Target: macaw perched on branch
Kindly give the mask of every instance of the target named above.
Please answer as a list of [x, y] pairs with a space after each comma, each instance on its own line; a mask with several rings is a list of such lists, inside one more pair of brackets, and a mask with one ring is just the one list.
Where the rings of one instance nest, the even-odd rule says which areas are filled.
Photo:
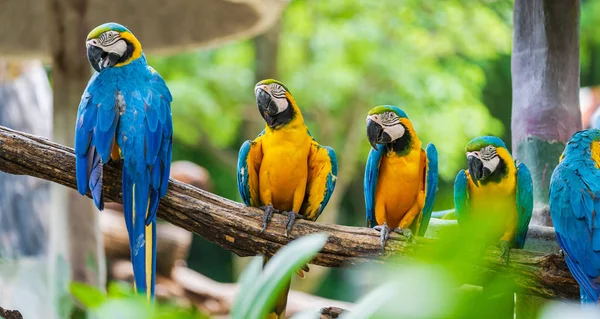
[[533, 189], [532, 178], [529, 170], [524, 163], [516, 165], [503, 141], [497, 137], [491, 136], [483, 136], [471, 140], [466, 147], [466, 154], [468, 161], [468, 170], [461, 170], [456, 177], [454, 187], [454, 194], [455, 210], [459, 224], [463, 226], [470, 225], [481, 231], [480, 235], [484, 236], [490, 240], [499, 241], [503, 256], [507, 262], [509, 248], [523, 248], [532, 214], [533, 204]]
[[366, 205], [366, 215], [368, 227], [373, 227], [381, 232], [382, 251], [389, 236], [390, 229], [410, 238], [413, 234], [424, 235], [430, 220], [437, 188], [438, 178], [438, 167], [437, 150], [433, 144], [428, 144], [426, 150], [422, 150], [422, 144], [405, 112], [395, 106], [383, 105], [370, 110], [367, 117], [367, 136], [372, 147], [367, 160], [364, 182], [364, 193]]
[[568, 142], [558, 165], [552, 174], [550, 186], [550, 211], [559, 245], [564, 253], [565, 260], [572, 274], [580, 286], [581, 303], [598, 303], [600, 299], [600, 213], [600, 159], [600, 129], [591, 129], [575, 133]]
[[[263, 232], [276, 211], [288, 216], [285, 233], [287, 237], [297, 217], [315, 221], [325, 208], [335, 188], [337, 176], [337, 158], [333, 149], [319, 144], [311, 135], [305, 124], [300, 110], [288, 89], [280, 82], [270, 79], [257, 83], [254, 90], [259, 111], [266, 123], [266, 128], [252, 141], [246, 141], [240, 149], [238, 159], [238, 189], [244, 203], [249, 206], [258, 207], [264, 210]], [[277, 304], [273, 314], [278, 318], [284, 318], [287, 295], [289, 285]]]
[[104, 205], [102, 195], [102, 166], [111, 159], [118, 160], [123, 159], [122, 188], [124, 215], [129, 237], [136, 291], [147, 294], [149, 302], [154, 296], [156, 257], [156, 216], [160, 199], [166, 194], [170, 172], [173, 127], [170, 103], [173, 99], [162, 77], [147, 64], [140, 43], [128, 29], [116, 23], [106, 23], [95, 28], [88, 35], [86, 45], [89, 62], [96, 71], [90, 80], [83, 94], [78, 110], [75, 134], [76, 174], [79, 194], [85, 195], [89, 189], [97, 208], [102, 210]]

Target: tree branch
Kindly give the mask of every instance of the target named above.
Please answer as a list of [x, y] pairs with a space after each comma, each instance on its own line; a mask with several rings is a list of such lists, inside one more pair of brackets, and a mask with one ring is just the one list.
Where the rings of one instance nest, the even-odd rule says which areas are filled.
[[0, 318], [11, 319], [23, 319], [23, 317], [21, 313], [19, 311], [15, 310], [11, 310], [3, 309], [1, 306], [0, 309]]
[[[284, 236], [285, 217], [275, 215], [267, 231], [261, 233], [262, 215], [261, 211], [198, 189], [171, 179], [167, 195], [161, 202], [158, 216], [177, 226], [196, 233], [210, 241], [241, 256], [250, 256], [258, 254], [273, 254], [284, 245], [295, 238], [315, 232], [323, 232], [329, 235], [328, 242], [311, 263], [331, 267], [339, 267], [380, 260], [379, 232], [368, 228], [328, 225], [298, 219], [289, 238]], [[563, 258], [555, 254], [545, 254], [523, 250], [511, 250], [509, 263], [505, 265], [498, 249], [492, 248], [486, 254], [482, 264], [467, 265], [470, 271], [478, 271], [486, 275], [513, 274], [510, 279], [525, 293], [550, 298], [577, 299], [579, 294], [579, 287], [569, 272]], [[24, 174], [52, 181], [71, 188], [76, 188], [74, 153], [71, 149], [42, 138], [0, 127], [0, 170], [14, 174]], [[121, 202], [121, 175], [120, 164], [108, 163], [104, 170], [104, 195], [107, 200]], [[433, 239], [419, 238], [414, 245], [393, 237], [388, 243], [384, 256], [395, 254], [409, 257], [416, 249], [431, 245]]]

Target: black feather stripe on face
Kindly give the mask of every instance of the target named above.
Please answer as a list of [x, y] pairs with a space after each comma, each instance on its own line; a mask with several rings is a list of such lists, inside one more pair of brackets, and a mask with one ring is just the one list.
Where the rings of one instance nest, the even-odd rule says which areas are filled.
[[385, 127], [389, 127], [397, 125], [401, 124], [400, 123], [399, 118], [395, 113], [391, 112], [386, 112], [381, 114], [380, 119], [381, 123], [380, 124]]

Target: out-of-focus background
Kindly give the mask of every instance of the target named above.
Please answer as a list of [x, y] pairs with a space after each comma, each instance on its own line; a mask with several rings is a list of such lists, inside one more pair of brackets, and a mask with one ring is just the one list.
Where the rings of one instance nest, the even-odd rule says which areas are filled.
[[[513, 0], [382, 1], [312, 0], [227, 1], [223, 0], [184, 1], [6, 0], [0, 3], [0, 125], [42, 136], [72, 147], [75, 117], [79, 98], [92, 72], [85, 58], [85, 35], [98, 23], [113, 21], [126, 25], [142, 41], [149, 63], [164, 77], [174, 97], [172, 111], [174, 120], [173, 177], [239, 202], [236, 184], [237, 151], [243, 141], [254, 138], [265, 126], [254, 105], [253, 85], [263, 78], [275, 78], [285, 83], [298, 102], [311, 132], [319, 142], [337, 150], [340, 168], [335, 193], [319, 222], [364, 226], [363, 172], [369, 146], [364, 129], [366, 111], [379, 104], [396, 104], [407, 113], [424, 143], [434, 142], [439, 151], [440, 181], [434, 211], [452, 209], [452, 184], [457, 171], [465, 166], [464, 146], [472, 137], [487, 134], [500, 136], [511, 149], [511, 57]], [[31, 178], [0, 173], [0, 306], [18, 309], [28, 318], [39, 318], [41, 314], [62, 318], [72, 311], [73, 302], [67, 292], [68, 282], [73, 279], [101, 286], [111, 279], [127, 280], [131, 276], [127, 263], [128, 248], [119, 205], [107, 205], [107, 212], [98, 214], [89, 200], [59, 186]], [[158, 241], [165, 241], [157, 293], [220, 312], [219, 302], [206, 306], [206, 295], [182, 284], [207, 277], [222, 284], [235, 282], [246, 261], [217, 246], [170, 225], [162, 224]], [[595, 31], [600, 22], [600, 0], [588, 0], [581, 3], [581, 107], [584, 127], [600, 127], [600, 33]], [[305, 280], [295, 280], [292, 288], [330, 299], [355, 302], [370, 279], [351, 269], [327, 269], [314, 266]]]

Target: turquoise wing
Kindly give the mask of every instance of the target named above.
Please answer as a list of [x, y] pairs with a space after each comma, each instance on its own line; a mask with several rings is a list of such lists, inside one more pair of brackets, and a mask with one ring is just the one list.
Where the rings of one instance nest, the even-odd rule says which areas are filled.
[[600, 276], [600, 215], [595, 212], [600, 211], [600, 177], [594, 163], [577, 160], [572, 160], [568, 162], [564, 161], [553, 172], [550, 185], [550, 211], [559, 245], [564, 252], [566, 262], [570, 271], [580, 286], [581, 303], [597, 303], [600, 298], [600, 284], [597, 280]]
[[95, 204], [101, 211], [104, 206], [102, 195], [102, 164], [108, 162], [115, 137], [119, 114], [116, 102], [117, 82], [110, 74], [102, 77], [96, 72], [90, 79], [81, 99], [77, 115], [75, 132], [74, 149], [76, 157], [76, 177], [79, 194], [85, 195], [89, 188]]
[[369, 153], [365, 169], [364, 184], [364, 193], [366, 209], [366, 213], [367, 227], [373, 227], [377, 225], [375, 214], [375, 195], [379, 172], [379, 167], [384, 146], [379, 144], [377, 150], [371, 148]]
[[301, 208], [299, 213], [309, 220], [316, 220], [324, 210], [333, 193], [337, 181], [338, 167], [336, 153], [331, 147], [319, 145], [315, 140], [311, 145], [311, 150], [308, 161], [308, 176], [306, 194]]
[[461, 170], [458, 174], [455, 180], [454, 187], [454, 195], [455, 213], [459, 224], [465, 224], [470, 217], [470, 200], [468, 190], [468, 177], [466, 174], [465, 170]]
[[434, 204], [435, 196], [437, 191], [438, 175], [438, 155], [436, 147], [431, 143], [429, 143], [426, 148], [427, 163], [426, 164], [425, 189], [426, 193], [425, 202], [422, 212], [422, 217], [418, 236], [424, 236], [430, 220]]
[[244, 142], [240, 149], [238, 156], [237, 173], [237, 183], [239, 192], [243, 202], [248, 206], [258, 207], [261, 206], [259, 194], [259, 181], [258, 176], [260, 165], [262, 158], [261, 139], [262, 133], [253, 141], [248, 141]]
[[517, 166], [517, 184], [516, 195], [518, 219], [517, 220], [517, 229], [515, 243], [518, 248], [523, 248], [528, 230], [529, 223], [532, 217], [533, 203], [533, 186], [531, 173], [525, 164], [522, 163]]

